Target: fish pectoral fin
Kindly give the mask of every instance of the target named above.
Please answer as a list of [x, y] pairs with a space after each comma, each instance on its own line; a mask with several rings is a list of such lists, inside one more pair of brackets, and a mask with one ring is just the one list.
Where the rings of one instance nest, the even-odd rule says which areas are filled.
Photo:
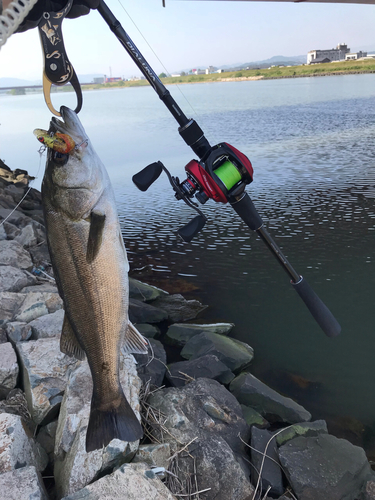
[[90, 227], [88, 239], [86, 258], [87, 262], [90, 264], [94, 261], [100, 249], [102, 241], [104, 228], [105, 224], [106, 215], [104, 213], [97, 211], [92, 211], [90, 217]]
[[148, 350], [147, 351], [148, 342], [129, 320], [127, 327], [125, 335], [125, 341], [121, 351], [125, 354], [132, 353], [147, 354]]
[[74, 357], [79, 360], [84, 360], [86, 356], [84, 351], [81, 347], [74, 332], [68, 319], [66, 313], [65, 313], [61, 335], [60, 342], [60, 348], [61, 352], [70, 356]]

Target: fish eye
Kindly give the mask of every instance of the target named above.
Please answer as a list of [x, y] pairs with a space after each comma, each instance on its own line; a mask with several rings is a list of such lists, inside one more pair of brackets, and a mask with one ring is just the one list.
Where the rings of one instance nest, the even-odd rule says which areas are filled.
[[60, 166], [64, 166], [68, 161], [69, 157], [69, 154], [59, 153], [61, 152], [54, 151], [53, 154], [53, 158], [54, 162]]

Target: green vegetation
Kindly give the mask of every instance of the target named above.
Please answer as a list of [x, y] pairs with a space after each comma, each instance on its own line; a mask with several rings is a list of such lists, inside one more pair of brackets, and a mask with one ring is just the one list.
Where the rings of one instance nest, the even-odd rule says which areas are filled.
[[15, 89], [11, 89], [10, 94], [13, 95], [25, 95], [26, 93], [24, 88], [13, 88]]
[[[244, 70], [232, 72], [215, 73], [204, 75], [196, 75], [186, 74], [179, 77], [164, 77], [162, 72], [159, 76], [165, 85], [171, 84], [184, 83], [226, 81], [227, 79], [246, 78], [262, 78], [267, 79], [300, 77], [330, 74], [370, 73], [375, 71], [375, 59], [361, 61], [345, 61], [338, 63], [333, 63], [284, 67], [274, 67], [263, 69]], [[147, 80], [139, 80], [101, 84], [92, 84], [83, 86], [83, 90], [102, 89], [102, 88], [135, 87], [148, 85]]]

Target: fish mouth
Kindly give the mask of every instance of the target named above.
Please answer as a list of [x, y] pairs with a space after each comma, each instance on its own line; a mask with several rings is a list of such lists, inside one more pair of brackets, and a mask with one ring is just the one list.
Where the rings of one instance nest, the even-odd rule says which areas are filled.
[[77, 115], [74, 111], [69, 108], [65, 106], [61, 106], [60, 111], [61, 116], [62, 120], [52, 116], [49, 132], [57, 132], [69, 135], [77, 142], [81, 142], [86, 135], [82, 125]]

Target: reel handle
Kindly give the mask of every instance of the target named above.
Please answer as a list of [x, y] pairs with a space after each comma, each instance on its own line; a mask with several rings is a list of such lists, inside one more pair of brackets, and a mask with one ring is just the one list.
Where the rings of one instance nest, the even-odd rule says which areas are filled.
[[147, 166], [142, 170], [133, 176], [132, 179], [134, 183], [138, 189], [144, 192], [158, 179], [163, 170], [163, 164], [159, 161], [151, 164]]

